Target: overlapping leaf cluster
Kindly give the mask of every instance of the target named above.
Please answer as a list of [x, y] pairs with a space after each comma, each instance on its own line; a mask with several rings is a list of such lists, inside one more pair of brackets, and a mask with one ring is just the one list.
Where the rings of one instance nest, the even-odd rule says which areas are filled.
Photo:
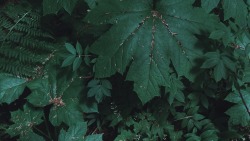
[[[5, 133], [3, 137], [7, 139], [32, 140], [55, 140], [64, 141], [75, 140], [79, 141], [104, 140], [169, 140], [174, 141], [185, 140], [189, 141], [200, 140], [227, 140], [238, 139], [245, 140], [249, 139], [250, 121], [250, 62], [249, 1], [239, 0], [89, 0], [82, 1], [76, 0], [60, 0], [54, 1], [44, 0], [40, 2], [30, 2], [33, 7], [38, 7], [44, 11], [38, 17], [42, 19], [40, 23], [35, 25], [42, 31], [46, 29], [54, 41], [53, 52], [45, 63], [42, 58], [33, 57], [42, 63], [43, 71], [38, 75], [27, 78], [10, 72], [0, 74], [0, 103], [4, 106], [10, 108], [17, 104], [17, 109], [0, 113], [0, 119], [8, 114], [7, 123], [1, 122], [6, 128], [0, 128]], [[0, 43], [5, 44], [6, 37], [1, 37], [12, 32], [19, 33], [15, 29], [16, 25], [22, 24], [20, 17], [9, 22], [12, 26], [0, 33]], [[51, 41], [37, 37], [38, 40], [49, 46]], [[16, 11], [27, 8], [20, 2]], [[4, 27], [5, 16], [1, 16], [0, 21]], [[2, 56], [7, 56], [11, 53], [4, 51]], [[23, 58], [15, 57], [16, 62]], [[25, 47], [32, 46], [28, 43]], [[59, 28], [64, 32], [58, 32]], [[36, 47], [33, 43], [32, 48]]]

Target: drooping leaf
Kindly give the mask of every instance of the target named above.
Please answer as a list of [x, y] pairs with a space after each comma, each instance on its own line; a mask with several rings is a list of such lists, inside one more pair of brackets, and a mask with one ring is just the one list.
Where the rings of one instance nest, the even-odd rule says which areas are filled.
[[99, 55], [95, 67], [95, 73], [96, 77], [109, 77], [117, 72], [122, 73], [129, 67], [127, 75], [127, 80], [134, 81], [134, 90], [144, 104], [156, 96], [160, 96], [159, 91], [160, 91], [159, 86], [169, 86], [169, 66], [171, 61], [174, 67], [177, 72], [178, 76], [184, 76], [192, 81], [195, 75], [191, 73], [191, 69], [195, 64], [195, 59], [201, 55], [201, 51], [197, 48], [194, 49], [197, 40], [194, 34], [200, 34], [200, 31], [211, 31], [217, 23], [217, 18], [212, 17], [204, 12], [202, 9], [192, 7], [194, 0], [180, 0], [176, 1], [166, 0], [160, 0], [155, 3], [150, 0], [146, 0], [142, 2], [139, 0], [128, 0], [124, 1], [116, 0], [101, 0], [94, 9], [89, 12], [85, 19], [88, 22], [95, 24], [100, 24], [109, 23], [114, 25], [89, 48], [91, 52]]
[[236, 23], [242, 27], [246, 26], [247, 24], [247, 19], [248, 11], [246, 3], [242, 0], [238, 1], [239, 0], [224, 0], [223, 2], [224, 16], [224, 20], [227, 20], [232, 17], [233, 18], [234, 18]]
[[67, 132], [63, 129], [60, 131], [59, 137], [59, 141], [84, 141], [84, 135], [86, 134], [87, 128], [87, 123], [83, 122], [79, 122], [72, 126], [70, 126]]
[[23, 93], [23, 92], [26, 85], [27, 80], [25, 79], [16, 77], [9, 74], [0, 74], [0, 103], [8, 103], [8, 104], [19, 98], [18, 97]]
[[48, 0], [43, 0], [43, 13], [44, 15], [51, 14], [57, 14], [58, 11], [63, 8], [70, 14], [71, 14], [73, 10], [76, 5], [78, 0], [52, 0], [54, 1]]
[[11, 122], [12, 120], [15, 124], [12, 125], [5, 131], [12, 137], [19, 135], [21, 136], [21, 138], [25, 139], [25, 138], [30, 140], [31, 141], [30, 138], [32, 138], [34, 135], [33, 130], [33, 126], [40, 124], [42, 121], [41, 117], [42, 119], [43, 111], [41, 110], [37, 110], [27, 106], [28, 105], [24, 105], [23, 112], [22, 110], [18, 110], [13, 112], [11, 112]]
[[208, 13], [216, 7], [220, 1], [221, 0], [201, 0], [201, 4], [202, 8], [203, 8], [207, 11], [205, 12], [209, 12]]

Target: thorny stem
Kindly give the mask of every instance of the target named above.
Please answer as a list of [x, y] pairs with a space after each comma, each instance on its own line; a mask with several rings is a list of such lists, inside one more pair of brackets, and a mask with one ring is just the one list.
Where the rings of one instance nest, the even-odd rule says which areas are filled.
[[250, 111], [243, 96], [240, 90], [238, 90], [239, 94], [244, 105], [247, 111], [247, 112], [249, 115], [250, 117]]

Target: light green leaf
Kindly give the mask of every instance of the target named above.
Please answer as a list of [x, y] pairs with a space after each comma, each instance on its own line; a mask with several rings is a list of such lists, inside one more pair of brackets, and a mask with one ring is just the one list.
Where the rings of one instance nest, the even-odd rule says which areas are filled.
[[128, 69], [126, 80], [134, 82], [134, 90], [144, 104], [156, 96], [160, 96], [160, 86], [169, 86], [170, 61], [172, 63], [179, 76], [184, 76], [193, 82], [195, 75], [191, 70], [195, 64], [195, 59], [201, 56], [202, 51], [196, 48], [197, 39], [193, 34], [200, 34], [200, 31], [212, 31], [217, 24], [217, 18], [207, 14], [201, 9], [192, 7], [194, 0], [179, 0], [175, 1], [169, 0], [160, 0], [156, 2], [155, 9], [152, 9], [153, 1], [147, 0], [143, 2], [139, 0], [128, 0], [124, 1], [116, 0], [101, 0], [95, 8], [95, 10], [91, 10], [86, 17], [85, 20], [93, 24], [101, 24], [108, 23], [113, 25], [108, 31], [95, 42], [94, 42], [90, 48], [91, 52], [99, 55], [99, 56], [95, 65], [95, 76], [101, 78], [110, 76], [116, 73], [116, 72], [123, 73]]
[[70, 126], [67, 132], [63, 129], [60, 131], [59, 137], [59, 141], [84, 141], [84, 135], [86, 134], [87, 128], [87, 123], [83, 122], [78, 122], [80, 123], [76, 123], [75, 125]]
[[18, 110], [13, 112], [11, 112], [11, 121], [15, 123], [10, 126], [9, 127], [6, 131], [11, 137], [13, 137], [19, 135], [20, 135], [21, 138], [28, 138], [30, 137], [26, 135], [31, 135], [31, 136], [35, 135], [33, 133], [32, 127], [41, 123], [42, 121], [41, 117], [42, 119], [43, 111], [41, 110], [34, 109], [30, 107], [29, 107], [26, 105], [25, 104], [22, 112], [22, 110]]
[[23, 92], [26, 85], [27, 80], [25, 79], [16, 77], [9, 74], [0, 74], [0, 103], [7, 103], [9, 104], [17, 99]]
[[104, 135], [102, 134], [93, 134], [95, 135], [90, 135], [86, 136], [85, 140], [83, 141], [103, 141], [102, 136]]
[[201, 4], [202, 8], [203, 8], [207, 11], [205, 12], [209, 12], [208, 13], [216, 7], [220, 1], [221, 0], [201, 0]]
[[76, 55], [69, 55], [63, 62], [61, 67], [65, 67], [71, 65], [74, 61], [76, 59]]
[[73, 45], [69, 43], [65, 43], [65, 46], [66, 48], [71, 54], [76, 55], [76, 50]]
[[73, 63], [73, 71], [76, 71], [80, 66], [82, 62], [82, 58], [80, 57], [76, 57]]

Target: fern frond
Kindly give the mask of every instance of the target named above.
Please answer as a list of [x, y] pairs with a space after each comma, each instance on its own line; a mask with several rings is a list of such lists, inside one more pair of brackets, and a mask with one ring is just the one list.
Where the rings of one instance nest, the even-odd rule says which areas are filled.
[[37, 76], [42, 75], [41, 70], [45, 65], [45, 63], [51, 55], [55, 50], [55, 46], [53, 42], [53, 37], [48, 33], [43, 30], [40, 25], [41, 12], [30, 9], [26, 4], [25, 7], [22, 5], [16, 5], [10, 4], [0, 11], [0, 17], [0, 72], [10, 73], [16, 75], [23, 77], [32, 78]]

